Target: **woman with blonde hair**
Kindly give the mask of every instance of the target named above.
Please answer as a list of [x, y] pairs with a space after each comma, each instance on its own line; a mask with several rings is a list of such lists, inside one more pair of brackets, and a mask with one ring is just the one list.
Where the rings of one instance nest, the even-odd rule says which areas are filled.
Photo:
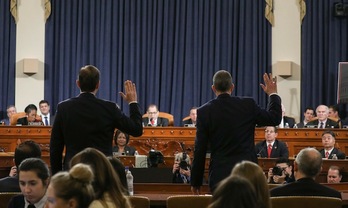
[[237, 164], [236, 164], [232, 171], [231, 176], [245, 177], [254, 187], [256, 194], [258, 198], [257, 200], [260, 207], [265, 208], [271, 208], [271, 204], [269, 191], [267, 182], [263, 170], [256, 164], [252, 162], [248, 161], [243, 161]]
[[94, 176], [93, 186], [95, 193], [95, 200], [90, 204], [89, 208], [130, 208], [131, 206], [129, 199], [125, 195], [122, 189], [122, 184], [120, 180], [113, 167], [104, 154], [97, 150], [93, 148], [87, 148], [77, 154], [71, 159], [70, 164], [70, 168], [79, 163], [83, 163], [91, 166]]
[[94, 199], [94, 193], [92, 183], [94, 175], [90, 166], [83, 164], [78, 164], [71, 168], [69, 172], [60, 172], [56, 174], [52, 177], [49, 185], [47, 191], [47, 199], [46, 208], [64, 207], [68, 206], [74, 208], [84, 208], [89, 206]]

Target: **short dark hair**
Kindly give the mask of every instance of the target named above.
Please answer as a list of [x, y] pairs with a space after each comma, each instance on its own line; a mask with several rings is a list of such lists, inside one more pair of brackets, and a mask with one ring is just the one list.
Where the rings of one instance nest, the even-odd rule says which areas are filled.
[[49, 104], [50, 103], [46, 100], [41, 100], [39, 103], [39, 105], [46, 103], [48, 106]]
[[335, 165], [333, 165], [329, 167], [329, 171], [330, 169], [333, 170], [337, 170], [340, 177], [341, 175], [342, 177], [341, 168]]
[[26, 114], [29, 114], [31, 111], [36, 110], [37, 112], [37, 108], [34, 104], [30, 104], [27, 106], [26, 107], [24, 110]]
[[117, 137], [122, 133], [125, 135], [126, 139], [126, 144], [128, 144], [129, 140], [129, 135], [128, 134], [123, 132], [119, 130], [117, 130], [114, 137], [114, 142], [116, 146], [117, 144]]
[[27, 140], [20, 144], [19, 144], [15, 150], [14, 156], [15, 164], [18, 167], [21, 163], [24, 160], [28, 158], [41, 158], [41, 150], [38, 144], [35, 142], [31, 140]]
[[329, 130], [325, 130], [322, 134], [323, 137], [325, 134], [329, 134], [335, 139], [336, 139], [335, 134], [333, 131]]
[[80, 88], [82, 92], [92, 92], [95, 90], [98, 83], [100, 79], [100, 72], [95, 66], [91, 65], [86, 65], [80, 69], [78, 79], [80, 84]]
[[231, 74], [227, 71], [223, 70], [220, 70], [214, 74], [213, 79], [213, 84], [215, 87], [215, 89], [221, 92], [225, 92], [230, 89], [233, 83]]
[[23, 160], [18, 169], [20, 174], [21, 171], [32, 171], [36, 173], [38, 178], [40, 178], [45, 186], [46, 185], [47, 185], [46, 181], [49, 177], [50, 176], [49, 169], [47, 165], [42, 159], [38, 158], [28, 158], [24, 160]]

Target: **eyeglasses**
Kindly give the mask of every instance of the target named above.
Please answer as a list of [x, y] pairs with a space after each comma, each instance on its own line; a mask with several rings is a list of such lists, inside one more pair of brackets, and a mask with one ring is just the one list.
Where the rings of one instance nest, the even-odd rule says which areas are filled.
[[152, 114], [156, 114], [158, 112], [149, 112], [147, 113], [151, 115]]
[[265, 130], [265, 133], [274, 133], [276, 131], [269, 130]]

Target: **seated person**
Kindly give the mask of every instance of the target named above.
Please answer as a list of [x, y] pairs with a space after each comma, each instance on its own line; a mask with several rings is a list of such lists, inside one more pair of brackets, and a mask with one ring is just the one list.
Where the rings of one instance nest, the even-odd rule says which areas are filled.
[[327, 178], [327, 183], [340, 183], [342, 178], [342, 175], [339, 167], [337, 166], [330, 166], [330, 167], [328, 171]]
[[129, 141], [129, 135], [120, 131], [121, 130], [117, 130], [114, 136], [114, 140], [115, 146], [113, 147], [113, 151], [114, 155], [121, 155], [134, 156], [135, 152], [136, 152], [135, 148], [127, 145]]
[[[31, 158], [41, 158], [41, 150], [39, 145], [33, 141], [29, 140], [23, 142], [17, 146], [14, 153], [14, 157], [15, 169], [17, 170], [19, 166], [24, 159]], [[0, 192], [20, 192], [20, 188], [19, 184], [18, 173], [14, 174], [16, 175], [6, 177], [1, 179], [0, 180]], [[11, 171], [13, 171], [12, 169], [11, 167]]]
[[290, 163], [289, 159], [285, 158], [279, 158], [276, 162], [274, 168], [270, 168], [268, 172], [268, 178], [267, 182], [273, 184], [281, 184], [290, 183], [295, 181], [294, 175], [292, 170], [293, 170], [292, 166]]
[[17, 125], [43, 125], [43, 123], [39, 120], [35, 119], [37, 118], [37, 107], [33, 104], [29, 104], [25, 109], [26, 117], [20, 118], [17, 121]]
[[191, 177], [190, 168], [190, 158], [185, 152], [183, 153], [179, 153], [175, 155], [175, 159], [172, 172], [173, 172], [173, 177], [172, 182], [175, 183], [190, 183], [190, 175]]
[[294, 127], [296, 123], [294, 118], [286, 116], [285, 113], [286, 115], [285, 107], [282, 103], [281, 105], [282, 109], [282, 119], [280, 124], [279, 124], [278, 128], [294, 128]]
[[47, 190], [47, 201], [46, 206], [47, 208], [56, 207], [56, 208], [61, 207], [87, 208], [94, 199], [94, 191], [92, 185], [92, 183], [94, 176], [90, 166], [83, 164], [78, 164], [71, 168], [69, 172], [60, 172], [54, 175], [51, 180]]
[[144, 126], [161, 127], [165, 127], [169, 125], [169, 120], [166, 118], [157, 117], [159, 116], [159, 111], [156, 105], [152, 104], [148, 106], [147, 113], [148, 117], [143, 118], [143, 124]]
[[193, 107], [192, 109], [191, 107], [190, 114], [190, 119], [188, 119], [184, 121], [183, 122], [183, 126], [186, 127], [194, 127], [196, 126], [197, 114], [197, 107]]
[[307, 124], [309, 122], [314, 118], [314, 109], [311, 107], [307, 107], [304, 112], [303, 114], [304, 118], [303, 121], [300, 122], [296, 124], [297, 126], [297, 128], [304, 128]]
[[345, 159], [345, 154], [336, 148], [335, 147], [335, 136], [334, 132], [330, 131], [324, 131], [322, 135], [322, 143], [324, 148], [320, 150], [320, 154], [322, 155], [322, 158], [331, 159]]
[[26, 208], [30, 207], [43, 208], [45, 205], [47, 199], [46, 195], [46, 191], [49, 184], [49, 178], [50, 176], [48, 167], [46, 163], [42, 160], [38, 158], [29, 158], [24, 160], [19, 166], [19, 184], [22, 194], [13, 197], [8, 204], [8, 208]]
[[277, 131], [277, 127], [273, 126], [267, 126], [265, 129], [265, 140], [260, 142], [255, 145], [255, 153], [256, 153], [258, 157], [265, 158], [280, 158], [278, 157], [288, 158], [289, 154], [287, 146], [284, 142], [277, 140], [276, 138], [278, 135]]
[[336, 122], [328, 118], [329, 112], [329, 108], [325, 105], [319, 105], [316, 109], [316, 111], [317, 119], [308, 122], [306, 126], [316, 126], [319, 128], [339, 128], [339, 124]]
[[9, 120], [12, 115], [16, 113], [17, 113], [16, 108], [14, 105], [9, 105], [6, 110], [7, 112], [7, 117], [9, 117], [2, 120], [1, 120], [0, 124], [1, 122], [1, 125], [10, 125], [10, 120]]

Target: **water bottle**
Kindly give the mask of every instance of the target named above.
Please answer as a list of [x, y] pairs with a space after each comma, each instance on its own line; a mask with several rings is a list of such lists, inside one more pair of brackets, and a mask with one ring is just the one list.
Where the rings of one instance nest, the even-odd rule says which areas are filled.
[[125, 168], [127, 181], [128, 187], [128, 191], [130, 196], [134, 195], [133, 186], [133, 176], [131, 172], [128, 167]]
[[332, 157], [333, 160], [337, 160], [338, 159], [336, 154], [333, 154]]
[[286, 122], [284, 128], [289, 128], [289, 124], [287, 123]]
[[139, 155], [138, 151], [135, 151], [134, 155], [137, 156], [135, 155]]
[[298, 128], [297, 124], [294, 124], [293, 128]]

